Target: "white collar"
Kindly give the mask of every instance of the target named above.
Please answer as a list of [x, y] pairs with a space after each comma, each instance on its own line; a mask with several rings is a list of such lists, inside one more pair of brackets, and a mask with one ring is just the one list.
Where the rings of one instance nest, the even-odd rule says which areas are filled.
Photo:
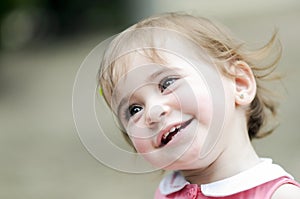
[[[278, 178], [284, 176], [288, 177], [293, 178], [291, 175], [284, 171], [279, 165], [273, 164], [271, 159], [262, 158], [260, 163], [253, 167], [247, 170], [225, 179], [207, 184], [200, 185], [202, 193], [206, 196], [212, 196], [217, 197], [222, 196], [226, 196], [241, 192], [255, 187], [262, 184]], [[165, 177], [161, 182], [159, 188], [162, 194], [167, 195], [178, 191], [184, 188], [187, 184], [191, 184], [178, 172], [173, 172]]]

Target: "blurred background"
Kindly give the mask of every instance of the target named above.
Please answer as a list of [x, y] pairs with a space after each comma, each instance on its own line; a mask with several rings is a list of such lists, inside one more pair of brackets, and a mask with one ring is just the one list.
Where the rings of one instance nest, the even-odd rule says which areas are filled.
[[1, 0], [0, 5], [0, 140], [0, 198], [11, 199], [23, 198], [38, 199], [68, 198], [77, 199], [120, 198], [152, 198], [161, 176], [160, 172], [136, 175], [117, 172], [101, 164], [86, 151], [77, 134], [72, 115], [72, 89], [76, 73], [85, 57], [96, 45], [106, 38], [115, 34], [141, 19], [153, 14], [170, 11], [182, 11], [211, 18], [225, 24], [241, 39], [256, 44], [267, 41], [277, 27], [284, 49], [279, 69], [285, 76], [280, 85], [283, 95], [279, 118], [281, 124], [275, 133], [264, 139], [253, 141], [260, 156], [271, 157], [300, 181], [300, 135], [299, 131], [300, 113], [298, 104], [300, 100], [300, 69], [299, 65], [300, 39], [300, 0], [264, 0], [240, 1], [236, 0], [218, 1], [190, 0], [183, 1], [175, 0], [153, 1], [139, 0], [105, 0], [99, 1], [87, 0], [83, 1], [75, 0]]

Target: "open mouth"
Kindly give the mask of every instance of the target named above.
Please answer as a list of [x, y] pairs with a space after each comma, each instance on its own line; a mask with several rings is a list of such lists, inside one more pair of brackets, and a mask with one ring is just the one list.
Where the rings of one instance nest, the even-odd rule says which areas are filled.
[[177, 135], [178, 133], [179, 132], [191, 123], [192, 119], [189, 120], [183, 123], [172, 127], [167, 131], [163, 134], [161, 138], [159, 147], [162, 147], [169, 143], [173, 138], [173, 137]]

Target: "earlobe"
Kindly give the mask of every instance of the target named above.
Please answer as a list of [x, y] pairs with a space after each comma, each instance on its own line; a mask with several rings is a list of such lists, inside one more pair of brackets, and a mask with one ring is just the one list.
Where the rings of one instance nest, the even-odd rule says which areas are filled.
[[236, 105], [241, 105], [241, 106], [250, 104], [253, 100], [256, 94], [256, 83], [255, 78], [252, 71], [250, 67], [246, 62], [242, 61], [237, 61], [231, 66], [233, 67], [235, 78], [234, 76], [235, 82], [235, 99]]

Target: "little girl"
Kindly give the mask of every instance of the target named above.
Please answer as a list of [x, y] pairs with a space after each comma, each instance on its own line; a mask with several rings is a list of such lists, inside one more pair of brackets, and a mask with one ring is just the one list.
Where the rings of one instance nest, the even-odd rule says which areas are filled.
[[264, 47], [256, 51], [248, 51], [244, 45], [234, 39], [221, 26], [217, 25], [206, 19], [183, 14], [169, 13], [146, 19], [134, 25], [116, 37], [110, 44], [103, 57], [99, 73], [99, 84], [106, 102], [118, 119], [119, 125], [129, 143], [150, 163], [157, 168], [174, 171], [163, 178], [155, 194], [155, 198], [234, 198], [253, 199], [300, 198], [300, 185], [287, 173], [280, 166], [273, 164], [271, 159], [259, 158], [251, 145], [251, 139], [263, 137], [273, 131], [269, 121], [276, 113], [276, 105], [269, 93], [262, 85], [262, 80], [271, 74], [280, 56], [280, 48], [276, 39], [276, 33]]

